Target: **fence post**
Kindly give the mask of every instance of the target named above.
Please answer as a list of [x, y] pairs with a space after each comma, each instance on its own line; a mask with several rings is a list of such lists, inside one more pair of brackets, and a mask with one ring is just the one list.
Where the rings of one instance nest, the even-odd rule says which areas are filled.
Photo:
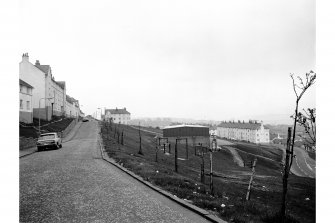
[[179, 139], [176, 139], [175, 148], [175, 172], [178, 172], [178, 166], [177, 161], [178, 157], [177, 152], [177, 140]]
[[282, 222], [285, 222], [286, 210], [286, 199], [288, 178], [290, 169], [290, 159], [293, 159], [293, 154], [291, 150], [291, 127], [288, 127], [287, 146], [286, 153], [286, 157], [284, 169], [283, 178], [283, 190], [282, 199], [281, 214]]
[[186, 159], [188, 159], [188, 139], [186, 137]]
[[210, 189], [212, 196], [213, 194], [213, 168], [212, 153], [212, 149], [210, 149]]
[[252, 174], [249, 182], [248, 189], [246, 197], [246, 200], [250, 200], [250, 193], [253, 180], [253, 179], [255, 172], [255, 168], [257, 160], [257, 159], [256, 157], [252, 163]]

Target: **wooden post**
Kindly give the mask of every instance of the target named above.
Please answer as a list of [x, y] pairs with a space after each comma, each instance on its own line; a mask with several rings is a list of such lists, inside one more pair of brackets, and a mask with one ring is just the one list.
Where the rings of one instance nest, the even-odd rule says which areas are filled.
[[170, 142], [168, 146], [169, 148], [169, 154], [171, 154], [171, 146]]
[[158, 146], [156, 144], [156, 151], [155, 158], [155, 162], [158, 162]]
[[139, 154], [143, 155], [141, 143], [141, 135], [140, 126], [140, 122], [139, 124], [139, 142], [140, 146], [139, 144], [139, 150], [138, 154]]
[[205, 184], [205, 180], [204, 165], [204, 153], [205, 152], [201, 151], [202, 162], [201, 167], [201, 182]]
[[186, 137], [186, 159], [188, 159], [188, 139]]
[[121, 140], [121, 145], [124, 145], [124, 133], [122, 129]]
[[212, 153], [212, 149], [210, 149], [210, 189], [212, 196], [213, 194], [213, 190], [214, 192], [213, 187], [213, 168]]
[[175, 172], [178, 172], [178, 164], [177, 161], [178, 163], [177, 159], [178, 161], [177, 148], [177, 140], [179, 139], [176, 139], [175, 148]]
[[164, 155], [166, 151], [166, 143], [163, 144], [164, 150]]
[[257, 158], [255, 158], [252, 164], [252, 174], [249, 182], [246, 198], [246, 200], [250, 200], [250, 193], [252, 184], [255, 171], [256, 161], [257, 163]]
[[285, 222], [286, 210], [286, 201], [287, 187], [288, 179], [290, 168], [290, 159], [293, 159], [292, 149], [290, 145], [291, 145], [291, 127], [289, 127], [288, 130], [287, 143], [286, 156], [284, 169], [283, 178], [283, 190], [282, 199], [281, 214], [281, 218], [282, 222]]

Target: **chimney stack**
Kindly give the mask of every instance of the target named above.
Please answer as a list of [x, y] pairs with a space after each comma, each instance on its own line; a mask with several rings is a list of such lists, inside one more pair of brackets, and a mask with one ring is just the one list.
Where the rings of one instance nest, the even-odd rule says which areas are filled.
[[28, 53], [23, 53], [22, 57], [22, 61], [26, 61], [29, 62], [29, 57]]
[[126, 107], [124, 107], [124, 110], [126, 110]]
[[39, 60], [36, 60], [35, 65], [36, 67], [36, 65], [40, 65], [40, 64]]

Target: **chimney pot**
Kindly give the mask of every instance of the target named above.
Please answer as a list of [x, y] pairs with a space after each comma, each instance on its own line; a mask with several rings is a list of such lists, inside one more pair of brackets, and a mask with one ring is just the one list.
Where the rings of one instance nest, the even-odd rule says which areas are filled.
[[40, 64], [39, 60], [36, 60], [35, 65], [40, 65]]

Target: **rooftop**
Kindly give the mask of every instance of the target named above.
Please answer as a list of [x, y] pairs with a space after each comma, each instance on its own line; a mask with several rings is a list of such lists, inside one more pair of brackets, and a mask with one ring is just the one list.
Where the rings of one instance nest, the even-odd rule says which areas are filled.
[[240, 122], [222, 122], [222, 123], [217, 126], [219, 127], [228, 128], [245, 129], [249, 129], [253, 130], [260, 129], [262, 125], [262, 123], [246, 122], [248, 123]]
[[187, 127], [202, 128], [209, 128], [208, 126], [194, 125], [184, 124], [180, 124], [182, 125], [179, 125], [167, 126], [162, 129], [167, 129], [178, 128]]
[[105, 113], [106, 115], [109, 111], [110, 114], [130, 114], [126, 109], [126, 108], [121, 109], [115, 108], [117, 109], [107, 109], [106, 108]]

